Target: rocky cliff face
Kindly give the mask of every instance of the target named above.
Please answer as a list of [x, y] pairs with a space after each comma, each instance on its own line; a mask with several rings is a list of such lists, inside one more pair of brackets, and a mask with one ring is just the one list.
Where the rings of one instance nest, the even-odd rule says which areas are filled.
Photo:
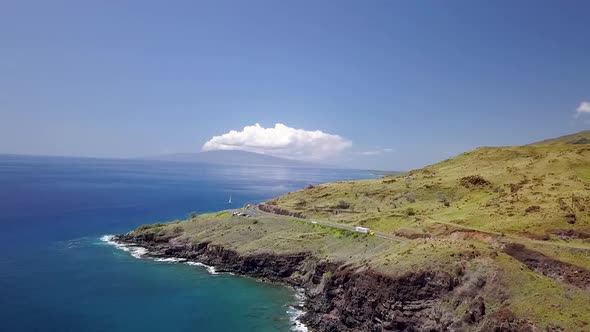
[[273, 282], [277, 282], [305, 289], [306, 294], [304, 322], [313, 330], [322, 331], [460, 331], [477, 330], [494, 331], [528, 331], [521, 328], [522, 324], [511, 324], [507, 319], [515, 319], [509, 315], [494, 323], [494, 317], [479, 325], [486, 314], [482, 297], [466, 299], [465, 312], [457, 316], [457, 309], [462, 302], [453, 299], [454, 290], [461, 285], [461, 276], [439, 271], [419, 271], [397, 276], [384, 275], [366, 266], [349, 266], [342, 263], [320, 261], [309, 253], [303, 252], [285, 255], [261, 254], [246, 256], [211, 243], [193, 243], [181, 237], [158, 237], [152, 233], [131, 233], [114, 238], [121, 243], [139, 245], [148, 249], [148, 256], [185, 258], [213, 266], [219, 271], [238, 273]]

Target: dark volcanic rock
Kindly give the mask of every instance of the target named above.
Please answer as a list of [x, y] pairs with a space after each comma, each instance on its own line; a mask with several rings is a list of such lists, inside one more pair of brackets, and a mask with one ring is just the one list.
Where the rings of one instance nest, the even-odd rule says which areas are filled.
[[441, 314], [436, 309], [442, 297], [455, 288], [459, 281], [445, 272], [423, 272], [411, 273], [395, 278], [389, 277], [369, 269], [354, 270], [347, 268], [336, 270], [323, 292], [310, 300], [309, 307], [314, 314], [306, 316], [306, 323], [323, 331], [344, 331], [348, 330], [371, 331], [381, 331], [385, 330], [400, 331], [444, 331], [452, 322], [441, 319]]
[[464, 317], [464, 321], [470, 323], [477, 323], [481, 321], [485, 315], [485, 306], [484, 299], [480, 296], [473, 301], [472, 301], [467, 310]]
[[[520, 323], [509, 320], [484, 320], [486, 313], [484, 299], [478, 296], [470, 303], [464, 317], [454, 315], [448, 303], [460, 303], [450, 300], [461, 282], [461, 278], [442, 271], [419, 271], [397, 275], [385, 275], [365, 266], [351, 266], [340, 263], [322, 261], [307, 252], [280, 255], [265, 253], [245, 256], [221, 246], [205, 242], [196, 244], [178, 235], [159, 235], [147, 232], [132, 232], [114, 237], [117, 242], [146, 247], [149, 257], [172, 257], [189, 259], [213, 266], [219, 271], [232, 272], [303, 288], [306, 296], [305, 305], [306, 313], [302, 319], [313, 331], [468, 331], [485, 322], [494, 331], [522, 331]], [[498, 323], [489, 325], [493, 321]]]
[[589, 234], [582, 232], [577, 231], [573, 229], [559, 229], [557, 230], [549, 231], [548, 234], [552, 234], [563, 240], [585, 239], [586, 239], [590, 238], [590, 234]]
[[507, 308], [502, 308], [496, 312], [490, 320], [485, 324], [481, 330], [483, 332], [534, 332], [537, 330], [533, 324], [530, 321], [517, 319], [515, 315]]
[[521, 262], [533, 270], [555, 279], [564, 281], [568, 283], [583, 289], [590, 289], [590, 271], [582, 267], [556, 260], [536, 251], [527, 248], [521, 244], [512, 243], [504, 246], [503, 251]]

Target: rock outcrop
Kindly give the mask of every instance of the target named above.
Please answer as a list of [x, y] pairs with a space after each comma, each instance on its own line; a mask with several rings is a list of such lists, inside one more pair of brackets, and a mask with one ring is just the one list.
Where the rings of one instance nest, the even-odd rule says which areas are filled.
[[[193, 243], [179, 235], [161, 236], [151, 233], [132, 232], [114, 237], [118, 243], [142, 246], [148, 250], [147, 256], [156, 258], [171, 257], [197, 261], [215, 267], [216, 271], [242, 274], [272, 282], [277, 282], [304, 289], [306, 297], [305, 304], [306, 313], [302, 319], [312, 330], [319, 331], [465, 331], [472, 330], [484, 319], [486, 312], [483, 298], [468, 299], [466, 311], [456, 314], [461, 300], [454, 296], [463, 279], [460, 275], [454, 275], [441, 271], [418, 271], [396, 275], [386, 275], [366, 266], [351, 266], [343, 263], [322, 261], [307, 252], [279, 255], [269, 253], [249, 255], [242, 255], [235, 251], [210, 243]], [[494, 326], [504, 326], [499, 331], [519, 331], [505, 326], [513, 326], [500, 321], [494, 323], [489, 318], [483, 326], [491, 327], [488, 331], [494, 331]]]

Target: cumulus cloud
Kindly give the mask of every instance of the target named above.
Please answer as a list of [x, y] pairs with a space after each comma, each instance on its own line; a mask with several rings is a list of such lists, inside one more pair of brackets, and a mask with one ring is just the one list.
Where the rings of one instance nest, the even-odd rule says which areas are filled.
[[292, 128], [280, 123], [276, 123], [274, 127], [265, 128], [257, 123], [251, 126], [246, 126], [240, 131], [232, 130], [222, 135], [213, 137], [203, 145], [202, 151], [223, 150], [240, 150], [268, 154], [297, 159], [320, 159], [324, 157], [336, 154], [346, 149], [352, 145], [350, 141], [343, 138], [338, 135], [329, 134], [319, 130], [313, 131]]
[[576, 117], [578, 117], [584, 114], [590, 114], [590, 102], [582, 101], [576, 110]]

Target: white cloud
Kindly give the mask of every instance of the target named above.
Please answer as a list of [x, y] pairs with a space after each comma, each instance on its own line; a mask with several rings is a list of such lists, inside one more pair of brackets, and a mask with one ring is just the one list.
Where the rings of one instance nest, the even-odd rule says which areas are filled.
[[391, 148], [383, 148], [383, 149], [358, 152], [358, 154], [367, 156], [371, 156], [380, 155], [383, 153], [389, 153], [395, 151]]
[[583, 114], [590, 114], [590, 102], [582, 101], [576, 110], [576, 117], [578, 117]]
[[383, 152], [379, 150], [373, 150], [371, 151], [365, 151], [359, 152], [359, 154], [367, 156], [378, 155], [379, 155]]
[[312, 131], [292, 128], [278, 122], [274, 127], [264, 128], [257, 123], [254, 125], [245, 127], [240, 131], [232, 130], [222, 135], [213, 137], [203, 145], [202, 151], [221, 150], [241, 150], [280, 156], [298, 159], [320, 159], [327, 156], [333, 155], [344, 150], [352, 145], [351, 142], [337, 135], [329, 134], [318, 130]]

